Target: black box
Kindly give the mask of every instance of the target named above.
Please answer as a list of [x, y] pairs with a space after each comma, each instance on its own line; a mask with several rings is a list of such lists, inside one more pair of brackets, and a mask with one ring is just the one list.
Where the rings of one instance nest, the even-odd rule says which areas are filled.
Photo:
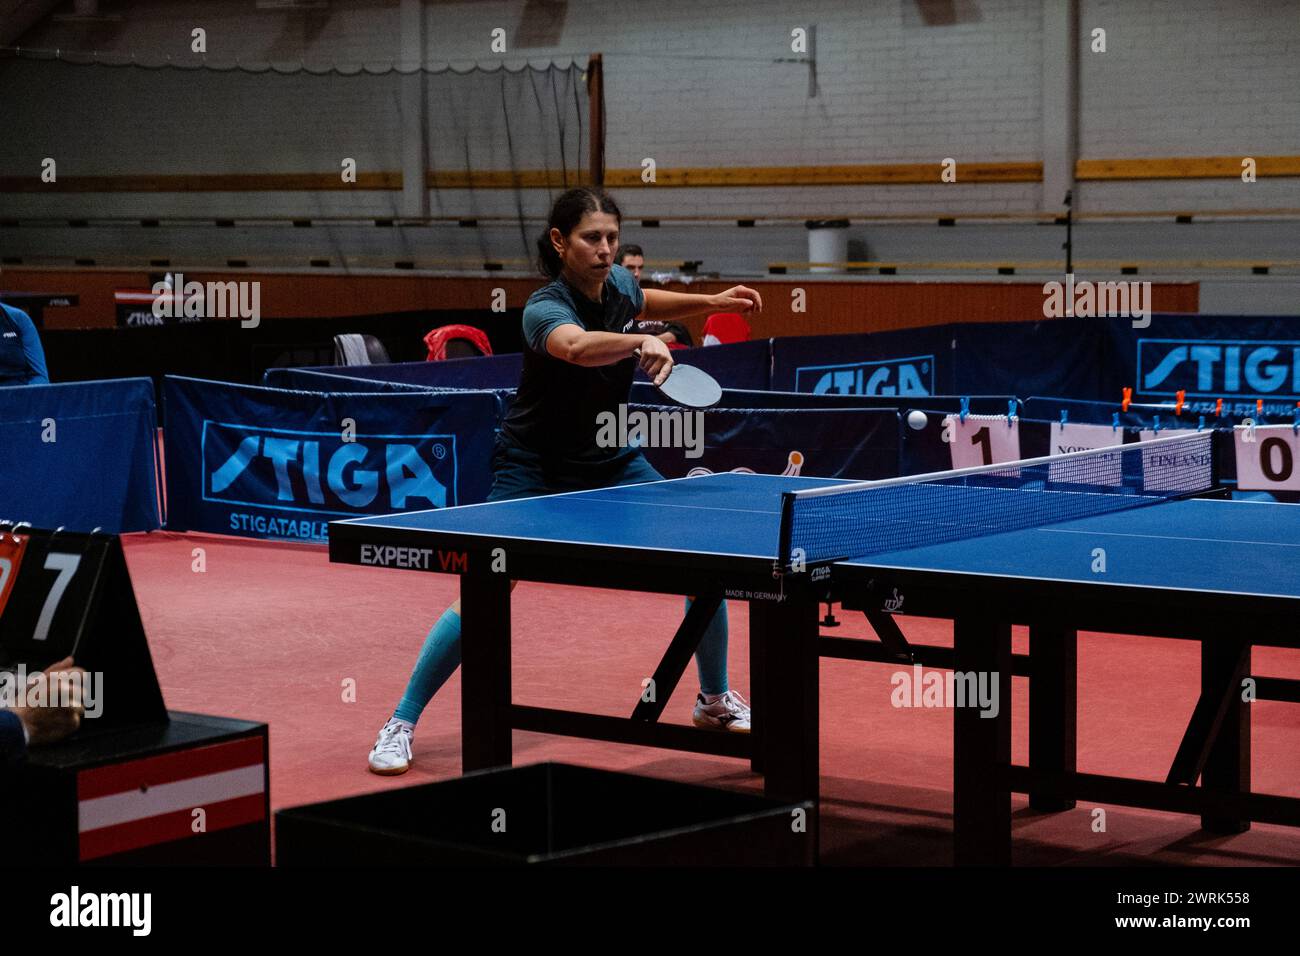
[[0, 818], [6, 822], [6, 844], [12, 861], [38, 861], [41, 866], [94, 865], [211, 865], [270, 866], [269, 744], [267, 724], [181, 712], [169, 712], [167, 721], [95, 732], [94, 725], [57, 744], [31, 749], [26, 760], [4, 777], [0, 795]]
[[277, 866], [354, 865], [517, 865], [521, 864], [640, 865], [811, 865], [815, 860], [815, 812], [810, 802], [788, 804], [755, 795], [558, 763], [546, 763], [523, 767], [491, 769], [444, 781], [282, 810], [275, 813]]

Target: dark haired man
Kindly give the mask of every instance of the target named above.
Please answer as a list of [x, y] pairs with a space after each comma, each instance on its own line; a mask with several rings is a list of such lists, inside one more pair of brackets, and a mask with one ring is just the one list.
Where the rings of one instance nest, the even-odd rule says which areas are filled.
[[[655, 336], [666, 344], [684, 347], [693, 347], [693, 342], [688, 329], [680, 323], [654, 319], [641, 319], [634, 327], [635, 333]], [[644, 254], [640, 245], [629, 244], [620, 246], [614, 262], [627, 269], [640, 284], [644, 262]]]

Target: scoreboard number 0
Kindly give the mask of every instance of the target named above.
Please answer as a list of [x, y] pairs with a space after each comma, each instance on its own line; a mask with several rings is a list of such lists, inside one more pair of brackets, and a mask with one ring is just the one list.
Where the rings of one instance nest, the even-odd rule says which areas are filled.
[[[1289, 444], [1281, 438], [1270, 436], [1259, 443], [1259, 461], [1261, 470], [1268, 479], [1273, 482], [1285, 482], [1292, 476], [1294, 468], [1293, 456]], [[1273, 466], [1276, 457], [1278, 467]]]
[[1290, 425], [1269, 425], [1265, 426], [1235, 426], [1234, 431], [1234, 445], [1237, 485], [1238, 489], [1244, 491], [1291, 492], [1300, 491], [1300, 475], [1296, 470], [1297, 458], [1300, 454], [1300, 431]]

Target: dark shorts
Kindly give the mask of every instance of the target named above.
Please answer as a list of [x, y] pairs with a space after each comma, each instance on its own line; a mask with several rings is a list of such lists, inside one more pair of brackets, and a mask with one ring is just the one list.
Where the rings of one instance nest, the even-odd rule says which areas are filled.
[[486, 501], [498, 501], [662, 480], [662, 476], [648, 463], [639, 451], [608, 463], [558, 466], [544, 464], [540, 456], [498, 438], [492, 461], [494, 480]]

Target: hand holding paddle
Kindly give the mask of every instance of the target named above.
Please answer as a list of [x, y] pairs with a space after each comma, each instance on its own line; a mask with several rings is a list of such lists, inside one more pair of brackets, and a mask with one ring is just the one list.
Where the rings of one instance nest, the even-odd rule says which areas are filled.
[[[668, 355], [667, 362], [659, 366], [652, 382], [665, 396], [686, 407], [701, 408], [714, 406], [721, 398], [721, 388], [711, 376], [695, 367], [674, 364]], [[633, 353], [638, 359], [642, 359], [642, 351], [638, 347]], [[657, 339], [652, 340], [666, 352], [667, 348]]]
[[633, 355], [637, 358], [639, 366], [647, 375], [655, 387], [660, 387], [672, 370], [673, 364], [671, 352], [663, 341], [654, 336], [642, 336], [642, 346], [633, 349]]

